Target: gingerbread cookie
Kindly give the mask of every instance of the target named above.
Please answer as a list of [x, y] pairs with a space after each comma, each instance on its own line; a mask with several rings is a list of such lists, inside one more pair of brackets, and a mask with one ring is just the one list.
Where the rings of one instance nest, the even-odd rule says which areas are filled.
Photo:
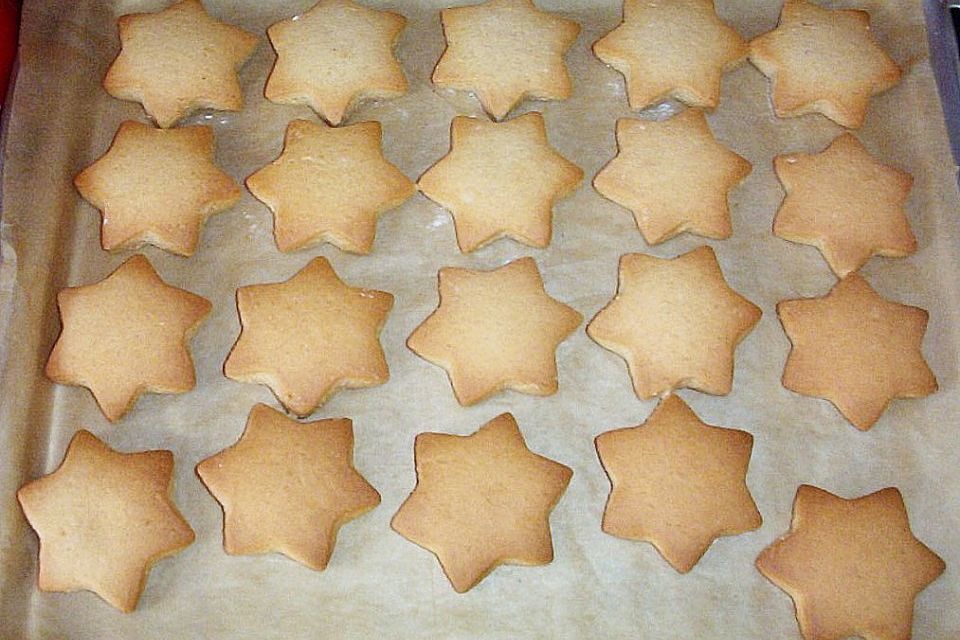
[[301, 424], [262, 404], [258, 404], [251, 410], [244, 433], [236, 444], [200, 462], [196, 468], [197, 474], [224, 509], [224, 547], [227, 553], [243, 555], [279, 552], [315, 570], [322, 570], [328, 565], [340, 526], [378, 506], [381, 496], [353, 467], [353, 428], [350, 419], [329, 419]]
[[108, 251], [136, 248], [149, 243], [178, 255], [189, 256], [195, 252], [203, 223], [209, 216], [233, 206], [241, 197], [240, 187], [214, 163], [214, 136], [212, 127], [194, 126], [165, 130], [133, 121], [127, 121], [121, 124], [107, 153], [75, 177], [74, 184], [85, 199], [102, 212], [102, 247]]
[[57, 298], [62, 324], [62, 330], [46, 364], [45, 374], [55, 382], [86, 387], [91, 391], [104, 415], [111, 421], [116, 421], [128, 411], [143, 392], [164, 393], [183, 393], [195, 387], [195, 372], [187, 343], [213, 307], [206, 299], [164, 283], [145, 256], [135, 254], [99, 283], [60, 290]]
[[774, 221], [773, 229], [776, 236], [790, 241], [817, 246], [835, 274], [841, 278], [860, 268], [874, 255], [890, 257], [904, 257], [916, 251], [917, 242], [911, 230], [904, 207], [912, 185], [912, 177], [906, 172], [882, 164], [874, 159], [856, 137], [848, 133], [835, 139], [827, 149], [816, 155], [794, 154], [779, 156], [774, 161], [775, 171], [787, 194]]
[[732, 388], [734, 350], [739, 343], [752, 329], [761, 317], [760, 309], [730, 288], [726, 283], [712, 248], [704, 246], [672, 259], [664, 259], [642, 254], [627, 254], [620, 259], [618, 291], [612, 301], [593, 318], [587, 327], [587, 334], [599, 344], [626, 359], [637, 397], [648, 399], [685, 386], [718, 396], [728, 394]]
[[491, 271], [476, 271], [450, 267], [441, 269], [438, 275], [440, 303], [436, 311], [414, 330], [407, 342], [408, 347], [420, 356], [446, 370], [458, 401], [465, 406], [474, 404], [505, 388], [534, 395], [551, 395], [558, 389], [555, 349], [583, 321], [580, 313], [548, 296], [533, 258], [521, 258]]
[[388, 99], [403, 95], [407, 89], [407, 82], [393, 51], [407, 20], [395, 13], [370, 9], [349, 0], [322, 0], [304, 13], [268, 27], [267, 33], [277, 54], [277, 60], [266, 84], [265, 96], [272, 101], [284, 104], [306, 104], [332, 125], [339, 125], [359, 101], [367, 99]]
[[542, 248], [549, 244], [552, 231], [552, 205], [574, 190], [584, 173], [549, 146], [543, 118], [539, 113], [529, 113], [501, 123], [458, 116], [451, 123], [451, 152], [428, 170], [419, 180], [418, 187], [425, 195], [450, 211], [454, 219], [458, 244], [462, 253], [470, 252], [502, 237], [508, 237], [525, 244]]
[[126, 454], [114, 451], [89, 432], [80, 429], [72, 439], [62, 462], [55, 472], [20, 487], [17, 498], [28, 521], [40, 539], [38, 586], [43, 591], [70, 592], [89, 589], [122, 612], [133, 612], [143, 590], [150, 567], [161, 559], [179, 552], [194, 541], [194, 533], [170, 499], [173, 456], [170, 451], [162, 450]]
[[339, 389], [372, 387], [386, 382], [389, 376], [387, 365], [379, 339], [379, 333], [393, 304], [393, 295], [384, 292], [350, 287], [341, 280], [324, 257], [316, 257], [286, 282], [245, 286], [237, 289], [237, 304], [242, 330], [224, 365], [224, 375], [237, 381], [267, 385], [288, 410], [300, 416], [307, 416]]
[[890, 89], [900, 81], [901, 71], [894, 61], [878, 46], [871, 34], [869, 14], [859, 10], [822, 8], [805, 0], [785, 0], [777, 29], [752, 40], [748, 59], [772, 82], [772, 99], [775, 112], [779, 117], [790, 117], [813, 113], [819, 113], [847, 128], [859, 128], [863, 123], [871, 96]]
[[245, 182], [252, 194], [267, 205], [275, 215], [274, 235], [280, 251], [293, 251], [322, 242], [329, 242], [346, 251], [365, 254], [372, 250], [379, 215], [398, 206], [416, 192], [413, 183], [383, 157], [381, 146], [381, 125], [377, 122], [365, 122], [336, 129], [302, 120], [294, 120], [288, 125], [282, 153], [278, 159], [250, 176]]
[[409, 540], [435, 554], [454, 589], [461, 593], [470, 590], [500, 564], [543, 565], [553, 561], [553, 549], [548, 517], [572, 478], [572, 469], [529, 451], [513, 415], [505, 413], [491, 420], [469, 437], [435, 433], [420, 433], [415, 440], [417, 485], [391, 521], [392, 528]]
[[754, 438], [747, 432], [704, 424], [679, 396], [672, 394], [661, 402], [643, 425], [606, 432], [595, 438], [596, 449], [612, 486], [603, 517], [602, 530], [617, 537], [650, 542], [678, 572], [685, 573], [692, 569], [717, 537], [737, 534], [756, 529], [761, 525], [761, 518], [745, 481]]
[[695, 110], [687, 110], [665, 121], [651, 121], [626, 118], [618, 120], [616, 130], [619, 153], [595, 176], [594, 185], [600, 194], [632, 211], [638, 227], [648, 244], [655, 245], [686, 231], [699, 235], [717, 239], [728, 238], [732, 232], [728, 202], [728, 193], [750, 173], [752, 164], [716, 141], [702, 112]]
[[869, 430], [894, 398], [921, 398], [938, 390], [937, 381], [923, 357], [921, 348], [929, 314], [922, 309], [889, 301], [878, 295], [860, 275], [853, 273], [838, 282], [825, 297], [782, 301], [777, 306], [777, 312], [792, 346], [781, 381], [786, 388], [804, 395], [828, 399], [857, 429]]
[[121, 51], [108, 70], [103, 82], [105, 90], [116, 98], [139, 102], [160, 127], [171, 127], [180, 119], [201, 108], [236, 111], [242, 108], [244, 102], [236, 73], [257, 46], [258, 38], [234, 26], [220, 22], [209, 15], [199, 0], [182, 0], [159, 12], [123, 15], [118, 21]]
[[571, 91], [571, 81], [563, 60], [564, 54], [577, 38], [580, 28], [577, 23], [538, 9], [532, 0], [490, 0], [482, 4], [443, 9], [441, 17], [447, 47], [433, 72], [432, 80], [439, 87], [474, 92], [487, 113], [499, 121], [524, 99], [557, 100], [569, 98]]
[[593, 50], [599, 59], [624, 75], [630, 108], [643, 109], [672, 97], [691, 106], [713, 109], [719, 103], [722, 73], [738, 65], [748, 56], [748, 44], [736, 31], [719, 19], [712, 0], [623, 0], [623, 20], [620, 25], [593, 45]]
[[790, 531], [763, 551], [756, 560], [757, 570], [793, 598], [801, 633], [805, 640], [831, 640], [855, 635], [869, 640], [910, 640], [915, 597], [946, 570], [944, 561], [913, 535], [901, 493], [893, 486], [856, 499], [845, 499], [813, 486], [801, 485], [796, 494]]

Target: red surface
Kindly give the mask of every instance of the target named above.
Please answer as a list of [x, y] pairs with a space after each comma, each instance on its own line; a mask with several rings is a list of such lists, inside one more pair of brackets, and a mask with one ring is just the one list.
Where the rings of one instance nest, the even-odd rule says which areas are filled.
[[17, 3], [13, 0], [0, 0], [0, 106], [4, 100], [17, 47], [18, 21], [18, 10]]

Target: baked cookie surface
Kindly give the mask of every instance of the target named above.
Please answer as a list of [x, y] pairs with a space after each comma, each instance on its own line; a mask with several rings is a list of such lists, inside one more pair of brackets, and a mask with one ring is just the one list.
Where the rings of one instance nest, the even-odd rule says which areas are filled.
[[580, 31], [579, 25], [572, 21], [538, 9], [532, 0], [490, 0], [482, 4], [450, 8], [441, 11], [441, 19], [447, 46], [433, 71], [432, 80], [439, 87], [474, 92], [487, 113], [497, 120], [502, 119], [524, 99], [559, 100], [568, 98], [571, 93], [571, 81], [562, 57], [576, 39]]
[[752, 168], [749, 162], [716, 141], [702, 112], [690, 109], [664, 121], [653, 121], [624, 118], [617, 121], [616, 130], [618, 153], [595, 177], [593, 184], [600, 194], [632, 212], [639, 230], [648, 244], [655, 245], [688, 231], [695, 234], [716, 239], [727, 239], [732, 233], [728, 198], [729, 192], [749, 174]]
[[513, 415], [507, 413], [494, 418], [469, 437], [435, 433], [421, 433], [415, 439], [416, 487], [391, 520], [392, 528], [409, 540], [435, 554], [454, 589], [461, 593], [470, 590], [500, 564], [543, 565], [552, 562], [553, 552], [549, 515], [569, 484], [573, 472], [568, 467], [529, 451]]
[[194, 533], [170, 499], [173, 458], [171, 451], [161, 450], [126, 454], [114, 451], [89, 432], [80, 429], [72, 439], [61, 464], [54, 472], [19, 488], [17, 497], [27, 519], [40, 539], [38, 587], [44, 591], [70, 592], [80, 590], [91, 590], [120, 611], [131, 612], [136, 608], [151, 566], [160, 559], [176, 553], [194, 542]]
[[863, 124], [871, 97], [895, 86], [901, 78], [901, 69], [878, 45], [871, 35], [869, 14], [861, 10], [823, 8], [804, 0], [786, 0], [776, 29], [753, 40], [750, 44], [749, 60], [772, 82], [772, 99], [775, 112], [779, 117], [791, 117], [817, 112], [845, 127], [856, 129]]
[[393, 50], [407, 20], [395, 13], [370, 9], [349, 0], [322, 0], [306, 12], [274, 24], [266, 30], [277, 55], [277, 61], [266, 83], [265, 96], [272, 101], [285, 104], [307, 104], [326, 121], [336, 127], [358, 103], [366, 99], [388, 99], [398, 97], [407, 91], [407, 82]]
[[195, 387], [194, 365], [186, 344], [210, 312], [213, 305], [206, 299], [164, 283], [145, 256], [135, 254], [99, 283], [60, 290], [57, 299], [63, 327], [46, 364], [45, 374], [56, 383], [88, 387], [108, 421], [116, 421], [129, 411], [142, 393], [183, 393]]
[[283, 151], [278, 159], [247, 178], [246, 183], [252, 194], [270, 208], [274, 215], [274, 236], [280, 251], [289, 252], [327, 241], [345, 251], [366, 254], [372, 250], [379, 215], [398, 206], [415, 193], [414, 184], [383, 156], [381, 145], [381, 125], [377, 122], [365, 122], [337, 128], [295, 119], [287, 127]]
[[407, 346], [424, 359], [447, 370], [457, 401], [464, 406], [472, 405], [504, 389], [541, 396], [556, 393], [558, 385], [555, 353], [557, 346], [573, 332], [583, 319], [580, 313], [550, 297], [545, 291], [543, 281], [533, 258], [522, 258], [490, 271], [477, 271], [450, 267], [441, 269], [438, 275], [440, 306], [408, 337]]
[[672, 97], [690, 106], [713, 109], [719, 102], [722, 74], [747, 59], [748, 45], [740, 35], [717, 16], [712, 0], [625, 0], [623, 4], [623, 20], [617, 27], [594, 44], [592, 49], [599, 59], [625, 76], [629, 107], [640, 110]]
[[350, 287], [342, 281], [325, 258], [318, 256], [285, 282], [244, 286], [238, 289], [236, 297], [241, 326], [241, 333], [224, 363], [224, 372], [227, 377], [240, 382], [257, 383], [267, 385], [287, 409], [300, 417], [310, 414], [334, 393], [342, 388], [363, 388], [384, 384], [389, 376], [386, 360], [379, 340], [379, 333], [393, 304], [393, 296], [386, 292]]
[[857, 635], [867, 640], [910, 640], [915, 597], [946, 569], [943, 560], [916, 538], [911, 530], [902, 496], [896, 488], [887, 488], [859, 498], [845, 499], [813, 486], [801, 485], [796, 494], [790, 531], [764, 550], [756, 560], [757, 570], [793, 598], [801, 633], [805, 640], [830, 640]]
[[353, 467], [353, 429], [351, 420], [345, 418], [299, 423], [261, 403], [251, 410], [243, 435], [235, 444], [199, 463], [196, 470], [203, 483], [224, 509], [223, 543], [226, 553], [240, 555], [279, 552], [312, 569], [323, 570], [329, 562], [341, 526], [380, 504], [380, 495]]
[[234, 26], [218, 21], [207, 13], [199, 0], [182, 0], [159, 12], [123, 15], [118, 21], [121, 51], [108, 70], [103, 82], [105, 90], [116, 98], [139, 102], [160, 127], [171, 127], [180, 119], [201, 108], [236, 111], [243, 107], [242, 93], [236, 73], [256, 47], [259, 40], [256, 36]]
[[178, 255], [189, 256], [195, 252], [203, 223], [209, 216], [233, 206], [241, 197], [241, 188], [214, 163], [214, 133], [210, 126], [193, 126], [164, 130], [133, 121], [125, 121], [120, 126], [107, 153], [75, 177], [74, 184], [85, 199], [102, 212], [101, 244], [106, 251], [136, 248], [148, 243]]
[[555, 202], [575, 189], [584, 173], [549, 146], [542, 115], [529, 113], [501, 123], [459, 116], [454, 118], [451, 125], [451, 151], [420, 178], [417, 185], [422, 193], [451, 212], [455, 225], [458, 244], [462, 252], [470, 252], [504, 236], [525, 244], [542, 248], [549, 244], [552, 233], [552, 207]]

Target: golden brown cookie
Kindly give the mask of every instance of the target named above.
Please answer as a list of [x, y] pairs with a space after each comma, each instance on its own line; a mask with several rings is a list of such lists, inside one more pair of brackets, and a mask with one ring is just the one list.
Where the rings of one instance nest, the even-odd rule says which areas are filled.
[[468, 591], [502, 563], [530, 566], [549, 564], [554, 557], [548, 517], [568, 485], [573, 473], [568, 467], [529, 451], [513, 415], [505, 413], [491, 420], [469, 437], [435, 433], [421, 433], [415, 439], [415, 457], [417, 485], [391, 521], [392, 528], [412, 542], [435, 554], [454, 589], [460, 593]]
[[661, 402], [643, 425], [606, 432], [595, 438], [595, 444], [600, 460], [610, 479], [612, 488], [604, 511], [602, 527], [605, 532], [622, 538], [651, 542], [677, 572], [685, 573], [692, 569], [716, 538], [756, 530], [763, 522], [745, 481], [754, 440], [749, 433], [740, 430], [716, 427], [703, 423], [679, 396], [671, 394]]
[[602, 195], [631, 211], [646, 242], [654, 246], [686, 231], [703, 236], [718, 239], [728, 238], [732, 233], [728, 200], [728, 193], [751, 172], [751, 163], [716, 141], [702, 112], [695, 110], [687, 110], [665, 121], [654, 121], [625, 118], [618, 120], [616, 129], [618, 153], [596, 176], [593, 184]]
[[929, 314], [922, 309], [889, 301], [878, 295], [860, 275], [853, 273], [838, 282], [825, 297], [789, 300], [778, 303], [777, 312], [792, 346], [781, 381], [786, 388], [804, 395], [827, 399], [859, 430], [872, 428], [892, 399], [924, 397], [938, 390], [937, 381], [922, 355], [922, 342]]
[[793, 598], [801, 633], [805, 640], [831, 640], [856, 636], [869, 640], [910, 640], [914, 599], [946, 569], [943, 560], [913, 536], [900, 492], [893, 486], [856, 499], [844, 499], [816, 487], [802, 484], [796, 494], [790, 531], [764, 550], [756, 560], [757, 570]]
[[55, 382], [86, 387], [90, 390], [107, 419], [115, 422], [129, 410], [143, 392], [162, 393], [183, 393], [195, 387], [195, 372], [187, 343], [213, 307], [206, 299], [164, 283], [145, 256], [135, 254], [99, 283], [60, 290], [57, 298], [62, 324], [62, 330], [46, 364], [46, 375]]
[[626, 359], [637, 397], [647, 399], [684, 387], [723, 396], [731, 391], [735, 348], [761, 318], [760, 309], [730, 288], [724, 278], [712, 248], [702, 246], [670, 260], [641, 254], [627, 254], [620, 259], [618, 291], [614, 299], [589, 322], [587, 332], [597, 343]]
[[69, 592], [87, 590], [94, 592], [111, 605], [126, 613], [134, 610], [142, 593], [150, 567], [161, 559], [179, 552], [194, 541], [194, 533], [170, 499], [173, 456], [170, 451], [162, 450], [126, 454], [114, 451], [87, 431], [80, 429], [72, 439], [62, 462], [54, 472], [19, 488], [17, 497], [28, 521], [40, 539], [38, 586], [43, 591]]
[[353, 467], [353, 427], [350, 419], [329, 419], [301, 424], [262, 404], [257, 404], [250, 413], [244, 433], [236, 444], [200, 462], [196, 468], [197, 474], [224, 509], [224, 548], [228, 554], [245, 555], [279, 552], [315, 570], [322, 570], [328, 565], [340, 526], [378, 506], [381, 496]]
[[224, 374], [233, 380], [267, 385], [286, 408], [299, 416], [307, 416], [339, 389], [372, 387], [386, 382], [389, 376], [386, 360], [379, 341], [379, 333], [393, 304], [393, 296], [386, 292], [351, 287], [342, 282], [325, 257], [316, 257], [286, 282], [245, 286], [237, 289], [237, 304], [242, 330], [224, 365]]
[[571, 91], [571, 81], [563, 60], [564, 54], [577, 38], [580, 28], [577, 23], [538, 9], [532, 0], [490, 0], [482, 4], [443, 9], [440, 14], [447, 46], [433, 73], [432, 80], [439, 87], [474, 92], [487, 113], [499, 121], [524, 99], [557, 100], [569, 98]]
[[574, 190], [582, 178], [583, 172], [553, 149], [548, 143], [543, 117], [538, 113], [528, 113], [508, 121], [497, 123], [475, 118], [455, 117], [451, 125], [451, 151], [420, 178], [418, 185], [421, 192], [450, 211], [454, 219], [458, 244], [462, 252], [470, 252], [502, 237], [508, 237], [525, 244], [542, 248], [550, 243], [552, 228], [552, 208], [554, 203]]
[[555, 349], [583, 321], [580, 313], [548, 296], [534, 259], [527, 256], [490, 271], [477, 271], [450, 267], [439, 270], [438, 278], [440, 305], [410, 336], [407, 342], [408, 347], [420, 356], [446, 370], [458, 401], [465, 406], [474, 404], [504, 389], [535, 395], [551, 395], [558, 389]]
[[912, 177], [906, 172], [879, 163], [853, 135], [846, 133], [835, 139], [827, 149], [816, 155], [790, 154], [776, 157], [774, 163], [777, 175], [786, 190], [786, 196], [774, 221], [774, 234], [787, 240], [817, 247], [837, 276], [841, 278], [859, 269], [874, 255], [890, 257], [904, 257], [916, 251], [917, 242], [912, 232], [904, 209], [912, 184]]
[[823, 8], [804, 0], [785, 0], [777, 29], [752, 40], [748, 59], [772, 82], [772, 99], [775, 112], [779, 117], [790, 117], [813, 113], [819, 113], [847, 128], [859, 128], [863, 123], [871, 97], [895, 86], [900, 81], [901, 71], [894, 61], [878, 46], [871, 34], [869, 14], [861, 10]]
[[209, 15], [199, 0], [182, 0], [159, 12], [123, 15], [118, 21], [121, 51], [108, 70], [103, 82], [105, 90], [116, 98], [139, 102], [160, 127], [171, 127], [180, 119], [201, 108], [236, 111], [243, 107], [242, 93], [236, 73], [257, 46], [258, 37], [234, 26], [220, 22]]
[[365, 99], [388, 99], [398, 97], [407, 91], [407, 83], [393, 50], [406, 23], [406, 19], [395, 13], [370, 9], [349, 0], [321, 0], [308, 11], [270, 26], [266, 31], [277, 54], [277, 60], [266, 84], [265, 96], [272, 101], [284, 104], [306, 104], [332, 125], [339, 125], [356, 104]]
[[194, 126], [164, 130], [133, 121], [126, 121], [121, 124], [107, 153], [75, 177], [74, 184], [85, 199], [102, 212], [102, 247], [108, 251], [136, 248], [150, 244], [179, 255], [190, 256], [196, 251], [202, 225], [207, 218], [236, 204], [241, 195], [241, 188], [214, 163], [214, 136], [212, 127]]
[[719, 103], [722, 73], [738, 65], [748, 56], [748, 45], [740, 35], [717, 17], [713, 0], [624, 0], [622, 23], [594, 44], [592, 49], [599, 59], [624, 75], [629, 103], [632, 109], [642, 109], [668, 99], [673, 98], [692, 106], [712, 109]]
[[247, 178], [246, 183], [252, 194], [270, 207], [275, 219], [274, 235], [279, 250], [289, 252], [326, 241], [346, 251], [363, 254], [371, 252], [379, 215], [398, 206], [416, 192], [414, 184], [383, 156], [381, 148], [381, 125], [377, 122], [364, 122], [338, 129], [302, 120], [294, 120], [288, 125], [282, 153], [278, 159]]

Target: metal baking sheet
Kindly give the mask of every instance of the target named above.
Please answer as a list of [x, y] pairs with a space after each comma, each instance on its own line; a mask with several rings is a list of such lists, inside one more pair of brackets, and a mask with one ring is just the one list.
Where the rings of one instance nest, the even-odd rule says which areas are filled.
[[[734, 391], [724, 398], [681, 392], [705, 422], [745, 429], [756, 437], [748, 481], [765, 522], [758, 531], [717, 541], [690, 574], [679, 575], [648, 545], [602, 534], [599, 523], [609, 485], [594, 451], [593, 438], [604, 430], [641, 423], [655, 405], [635, 398], [622, 360], [590, 341], [581, 329], [559, 348], [560, 391], [547, 399], [507, 393], [468, 409], [457, 405], [443, 371], [409, 353], [403, 341], [437, 303], [436, 271], [446, 265], [489, 269], [522, 255], [536, 258], [551, 294], [591, 318], [615, 292], [618, 257], [630, 251], [673, 257], [705, 242], [689, 235], [647, 248], [627, 211], [597, 195], [589, 181], [615, 153], [614, 123], [629, 113], [621, 76], [592, 57], [590, 45], [620, 21], [619, 2], [540, 1], [580, 23], [584, 30], [567, 57], [575, 92], [567, 102], [525, 103], [520, 110], [542, 110], [552, 144], [586, 171], [584, 185], [556, 207], [554, 242], [542, 251], [503, 241], [467, 256], [458, 252], [449, 215], [419, 194], [382, 219], [372, 255], [351, 257], [327, 245], [287, 255], [275, 250], [270, 212], [247, 193], [235, 208], [208, 221], [196, 256], [185, 260], [148, 247], [143, 251], [167, 281], [211, 299], [215, 308], [192, 342], [199, 377], [196, 391], [176, 396], [147, 396], [117, 425], [106, 423], [86, 389], [52, 385], [41, 371], [59, 329], [55, 295], [60, 288], [100, 280], [130, 254], [111, 255], [99, 249], [99, 216], [72, 188], [71, 177], [102, 154], [123, 119], [146, 120], [139, 105], [112, 99], [99, 84], [118, 47], [115, 19], [126, 12], [158, 10], [165, 1], [31, 0], [24, 7], [21, 58], [5, 151], [3, 187], [6, 280], [0, 282], [0, 302], [10, 317], [0, 403], [0, 638], [339, 637], [488, 637], [799, 638], [791, 600], [753, 568], [757, 552], [788, 529], [794, 491], [804, 482], [850, 497], [895, 484], [903, 491], [915, 533], [946, 560], [948, 571], [916, 600], [916, 638], [960, 638], [960, 544], [960, 467], [957, 456], [960, 233], [955, 177], [917, 3], [865, 0], [878, 40], [906, 70], [901, 85], [874, 99], [860, 137], [878, 158], [912, 172], [916, 180], [908, 206], [920, 250], [905, 260], [873, 259], [862, 272], [888, 298], [927, 308], [932, 316], [923, 350], [940, 382], [940, 392], [926, 399], [894, 402], [871, 432], [852, 429], [827, 402], [789, 393], [779, 382], [789, 345], [774, 312], [777, 300], [825, 294], [835, 280], [816, 250], [774, 238], [770, 224], [783, 194], [771, 167], [775, 154], [822, 150], [841, 130], [819, 115], [779, 121], [772, 114], [767, 80], [747, 63], [726, 76], [719, 108], [708, 117], [718, 138], [753, 163], [753, 173], [731, 195], [734, 237], [712, 242], [730, 284], [764, 309], [764, 317], [738, 350]], [[349, 416], [355, 421], [357, 467], [382, 494], [382, 506], [343, 528], [328, 570], [315, 573], [281, 556], [228, 557], [221, 547], [222, 512], [192, 471], [196, 462], [236, 441], [254, 402], [278, 405], [266, 388], [226, 380], [220, 368], [240, 328], [233, 295], [237, 286], [286, 279], [315, 255], [325, 255], [347, 282], [394, 293], [397, 301], [381, 335], [392, 377], [383, 387], [337, 394], [314, 417]], [[121, 615], [90, 593], [42, 594], [36, 588], [37, 540], [15, 503], [16, 488], [56, 467], [73, 432], [86, 427], [120, 450], [171, 449], [176, 459], [174, 498], [198, 536], [191, 548], [154, 566], [136, 613]], [[531, 448], [574, 468], [574, 479], [551, 518], [556, 558], [548, 567], [502, 567], [464, 596], [453, 592], [434, 557], [390, 530], [388, 521], [414, 485], [413, 439], [425, 430], [466, 434], [503, 410], [515, 414]], [[473, 99], [436, 92], [428, 78], [444, 46], [437, 1], [367, 1], [405, 14], [409, 22], [397, 49], [411, 89], [402, 99], [360, 107], [349, 121], [381, 120], [387, 157], [414, 179], [448, 151], [450, 118], [480, 112]], [[268, 24], [310, 8], [311, 0], [208, 2], [211, 13], [264, 36], [241, 76], [247, 106], [241, 113], [202, 113], [188, 120], [215, 127], [218, 162], [239, 181], [279, 155], [285, 125], [294, 118], [316, 119], [309, 109], [271, 104], [261, 95], [274, 55], [264, 35]], [[774, 27], [780, 9], [777, 0], [717, 0], [718, 11], [748, 38]], [[642, 116], [666, 116], [673, 105]]]

